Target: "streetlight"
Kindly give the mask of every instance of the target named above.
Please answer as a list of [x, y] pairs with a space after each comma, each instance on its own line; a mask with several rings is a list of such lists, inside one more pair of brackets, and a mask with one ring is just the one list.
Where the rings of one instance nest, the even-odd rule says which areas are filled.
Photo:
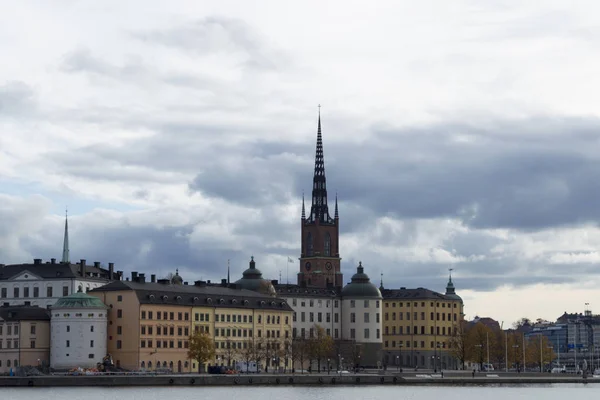
[[518, 372], [519, 368], [517, 366], [518, 364], [516, 360], [517, 349], [519, 348], [519, 344], [518, 346], [517, 344], [512, 346], [515, 350], [514, 351], [514, 356], [515, 364]]
[[400, 361], [399, 365], [403, 363], [402, 353], [403, 343], [401, 340], [398, 344], [399, 345], [399, 349]]
[[328, 358], [327, 360], [328, 374], [329, 376], [330, 372], [330, 359]]
[[400, 367], [399, 360], [399, 356], [396, 356], [397, 371], [399, 372]]
[[481, 344], [478, 344], [474, 345], [474, 347], [478, 347], [479, 349], [479, 356], [480, 370], [482, 366], [481, 367], [482, 359], [482, 349], [483, 345]]

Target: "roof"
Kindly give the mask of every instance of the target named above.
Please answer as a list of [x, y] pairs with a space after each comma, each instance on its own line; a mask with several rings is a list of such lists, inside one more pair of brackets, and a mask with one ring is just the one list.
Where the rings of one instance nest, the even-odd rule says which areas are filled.
[[235, 284], [238, 288], [245, 289], [258, 292], [270, 296], [276, 296], [276, 293], [271, 281], [264, 279], [261, 271], [255, 267], [256, 264], [253, 255], [249, 264], [249, 268], [243, 272], [243, 277], [235, 282]]
[[[80, 269], [80, 264], [72, 264], [54, 263], [50, 262], [42, 263], [41, 260], [36, 260], [39, 262], [7, 265], [0, 266], [0, 281], [4, 280], [8, 280], [26, 271], [43, 279], [66, 279], [81, 278]], [[101, 267], [92, 265], [85, 265], [85, 279], [101, 281], [108, 281], [109, 277], [109, 271]], [[91, 274], [100, 276], [89, 276]]]
[[381, 292], [375, 285], [370, 282], [369, 276], [365, 273], [360, 261], [357, 269], [357, 273], [352, 276], [351, 282], [344, 287], [341, 292], [342, 297], [355, 298], [382, 298]]
[[135, 291], [138, 301], [142, 304], [161, 304], [236, 308], [248, 308], [253, 309], [257, 308], [289, 311], [293, 311], [285, 300], [263, 295], [254, 291], [243, 289], [237, 289], [221, 286], [209, 286], [200, 284], [190, 285], [175, 285], [147, 282], [115, 281], [101, 287], [94, 289], [87, 293], [93, 293], [117, 291]]
[[0, 307], [0, 319], [7, 321], [21, 321], [25, 320], [36, 321], [45, 321], [50, 320], [50, 315], [49, 311], [43, 308], [36, 306], [25, 306], [22, 305], [18, 306]]
[[108, 308], [99, 298], [87, 294], [82, 292], [77, 292], [67, 296], [63, 297], [59, 299], [55, 304], [51, 306], [52, 310], [58, 309], [75, 308], [79, 309], [82, 308], [99, 309], [104, 309]]
[[420, 288], [412, 289], [401, 288], [399, 289], [385, 289], [382, 291], [382, 295], [385, 300], [391, 300], [395, 299], [400, 300], [421, 300], [425, 299], [432, 300], [445, 300], [454, 301], [458, 300], [437, 292], [424, 288], [418, 287]]
[[278, 295], [284, 297], [335, 297], [339, 296], [341, 292], [341, 288], [336, 287], [326, 288], [319, 287], [313, 286], [302, 286], [294, 284], [279, 284], [274, 286]]

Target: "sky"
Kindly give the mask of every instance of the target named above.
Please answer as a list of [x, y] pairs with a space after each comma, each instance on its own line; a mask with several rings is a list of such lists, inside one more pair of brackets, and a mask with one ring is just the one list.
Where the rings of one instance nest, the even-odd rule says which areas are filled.
[[312, 189], [318, 107], [321, 103], [325, 166], [330, 202], [337, 192], [339, 200], [342, 268], [347, 283], [361, 260], [372, 281], [387, 288], [422, 287], [444, 292], [450, 268], [457, 291], [464, 300], [466, 317], [489, 316], [509, 326], [522, 317], [554, 320], [564, 312], [583, 312], [586, 302], [594, 312], [600, 285], [599, 221], [600, 121], [600, 6], [594, 1], [309, 1], [84, 1], [41, 2], [24, 0], [0, 6], [0, 233], [0, 264], [61, 257], [65, 207], [69, 209], [71, 260], [114, 262], [117, 269], [165, 275], [178, 269], [185, 280], [224, 278], [229, 261], [232, 278], [239, 277], [253, 255], [265, 277], [293, 282], [299, 267], [301, 198]]

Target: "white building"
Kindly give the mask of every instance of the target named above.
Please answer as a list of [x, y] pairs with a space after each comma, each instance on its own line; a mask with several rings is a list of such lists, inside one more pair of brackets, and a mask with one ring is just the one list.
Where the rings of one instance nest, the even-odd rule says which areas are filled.
[[41, 259], [34, 259], [32, 263], [8, 265], [0, 264], [0, 305], [5, 306], [25, 305], [38, 306], [42, 308], [47, 308], [55, 303], [60, 298], [76, 292], [80, 289], [85, 292], [104, 285], [122, 275], [121, 271], [115, 273], [113, 263], [108, 263], [108, 269], [102, 267], [100, 262], [95, 262], [91, 265], [86, 265], [86, 260], [82, 259], [78, 264], [71, 264], [69, 257], [68, 222], [65, 220], [65, 232], [62, 261], [58, 262], [53, 258], [49, 261], [44, 263]]
[[91, 368], [102, 362], [103, 357], [107, 355], [107, 307], [99, 298], [78, 292], [58, 300], [51, 308], [51, 315], [50, 366], [54, 369]]

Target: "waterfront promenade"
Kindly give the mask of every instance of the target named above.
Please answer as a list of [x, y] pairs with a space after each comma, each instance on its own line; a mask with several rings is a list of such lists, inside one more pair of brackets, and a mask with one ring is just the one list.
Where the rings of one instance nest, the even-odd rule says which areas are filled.
[[260, 385], [276, 386], [281, 385], [321, 385], [325, 386], [340, 385], [489, 385], [505, 384], [514, 385], [524, 384], [589, 383], [600, 383], [600, 376], [584, 378], [580, 375], [537, 373], [479, 373], [474, 376], [468, 371], [446, 371], [442, 374], [425, 371], [416, 371], [397, 373], [388, 371], [387, 373], [336, 374], [253, 374], [227, 375], [191, 374], [182, 374], [104, 375], [80, 376], [51, 375], [24, 377], [0, 377], [0, 387], [20, 387], [103, 386], [226, 386], [243, 385], [247, 386]]

